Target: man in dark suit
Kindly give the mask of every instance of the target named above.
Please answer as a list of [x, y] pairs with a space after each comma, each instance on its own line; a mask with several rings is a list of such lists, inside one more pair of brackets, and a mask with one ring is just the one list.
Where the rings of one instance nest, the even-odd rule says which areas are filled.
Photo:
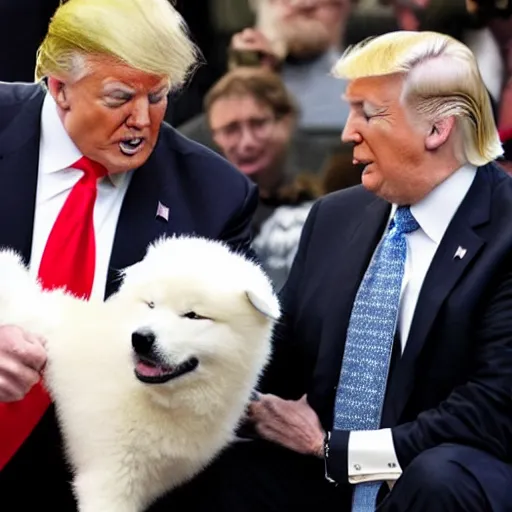
[[[32, 271], [47, 286], [62, 285], [77, 293], [102, 299], [114, 293], [119, 284], [119, 270], [142, 259], [149, 243], [164, 235], [193, 234], [225, 241], [240, 252], [249, 250], [251, 218], [258, 201], [254, 185], [219, 156], [187, 139], [162, 122], [168, 90], [183, 84], [197, 54], [183, 27], [180, 17], [167, 0], [127, 0], [123, 2], [72, 0], [59, 7], [37, 57], [38, 84], [0, 83], [0, 245], [18, 250]], [[53, 409], [39, 379], [46, 360], [44, 341], [13, 326], [0, 326], [0, 509], [25, 511], [43, 509], [75, 510]]]
[[[492, 162], [502, 153], [488, 98], [471, 52], [456, 40], [437, 33], [396, 32], [352, 48], [338, 61], [335, 71], [349, 80], [346, 96], [352, 110], [342, 140], [354, 144], [354, 160], [365, 165], [361, 186], [327, 195], [315, 204], [304, 228], [296, 260], [281, 296], [284, 314], [276, 333], [273, 359], [260, 386], [261, 393], [248, 412], [258, 439], [236, 443], [194, 482], [180, 491], [191, 499], [189, 510], [246, 511], [315, 510], [404, 512], [483, 511], [512, 511], [512, 202], [512, 180]], [[190, 490], [203, 501], [194, 505]]]

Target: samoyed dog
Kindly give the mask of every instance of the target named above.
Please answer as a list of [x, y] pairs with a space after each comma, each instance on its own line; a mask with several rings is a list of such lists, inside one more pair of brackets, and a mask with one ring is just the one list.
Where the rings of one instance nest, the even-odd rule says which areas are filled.
[[47, 343], [48, 360], [44, 373], [44, 382], [55, 404], [70, 464], [74, 470], [74, 489], [80, 512], [141, 512], [161, 495], [198, 474], [231, 440], [269, 356], [272, 329], [280, 314], [280, 307], [270, 282], [260, 267], [220, 243], [192, 237], [174, 237], [153, 243], [142, 261], [124, 270], [120, 290], [107, 301], [84, 301], [58, 290], [45, 292], [34, 282], [16, 254], [8, 250], [0, 252], [0, 325], [12, 324], [44, 337]]

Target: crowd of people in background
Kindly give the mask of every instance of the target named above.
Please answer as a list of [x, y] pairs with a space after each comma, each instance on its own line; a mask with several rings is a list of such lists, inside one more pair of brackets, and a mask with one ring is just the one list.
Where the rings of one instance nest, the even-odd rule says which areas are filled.
[[[332, 76], [331, 67], [348, 46], [347, 35], [353, 23], [357, 24], [359, 1], [342, 0], [282, 2], [271, 0], [255, 0], [250, 2], [255, 24], [234, 34], [226, 51], [226, 72], [205, 95], [203, 111], [178, 127], [184, 135], [221, 153], [260, 186], [260, 205], [255, 223], [255, 248], [279, 288], [285, 279], [295, 252], [301, 227], [312, 201], [326, 192], [358, 184], [361, 169], [347, 157], [351, 148], [340, 141], [340, 134], [348, 118], [347, 104], [341, 100], [345, 87], [344, 82]], [[448, 2], [437, 0], [379, 0], [380, 7], [388, 10], [398, 28], [411, 31], [432, 30], [447, 34], [464, 42], [474, 53], [490, 96], [506, 152], [501, 163], [506, 168], [512, 168], [510, 151], [512, 122], [511, 101], [507, 101], [512, 77], [510, 37], [512, 22], [495, 15], [483, 8], [470, 10], [464, 1]], [[352, 28], [350, 44], [358, 40]], [[225, 137], [230, 129], [233, 136]]]

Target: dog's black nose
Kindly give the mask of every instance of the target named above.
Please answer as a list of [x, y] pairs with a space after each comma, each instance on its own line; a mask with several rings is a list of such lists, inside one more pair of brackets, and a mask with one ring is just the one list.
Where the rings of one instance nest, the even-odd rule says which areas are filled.
[[156, 339], [155, 335], [151, 332], [143, 332], [137, 331], [132, 333], [132, 346], [136, 353], [143, 355], [149, 355], [151, 351], [153, 345]]

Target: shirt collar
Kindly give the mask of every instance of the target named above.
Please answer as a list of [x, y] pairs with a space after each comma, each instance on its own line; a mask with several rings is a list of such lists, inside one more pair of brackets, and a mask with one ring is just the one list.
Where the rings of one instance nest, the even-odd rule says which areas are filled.
[[423, 230], [430, 239], [438, 245], [443, 237], [452, 219], [467, 193], [476, 175], [477, 170], [475, 166], [467, 164], [460, 168], [449, 177], [419, 202], [411, 206], [411, 212]]
[[[51, 95], [47, 93], [43, 102], [41, 117], [41, 138], [40, 143], [39, 166], [40, 172], [44, 174], [51, 174], [64, 171], [69, 168], [83, 156], [68, 134], [58, 114], [57, 106]], [[108, 175], [107, 179], [116, 187], [120, 187], [126, 178], [127, 172]]]

